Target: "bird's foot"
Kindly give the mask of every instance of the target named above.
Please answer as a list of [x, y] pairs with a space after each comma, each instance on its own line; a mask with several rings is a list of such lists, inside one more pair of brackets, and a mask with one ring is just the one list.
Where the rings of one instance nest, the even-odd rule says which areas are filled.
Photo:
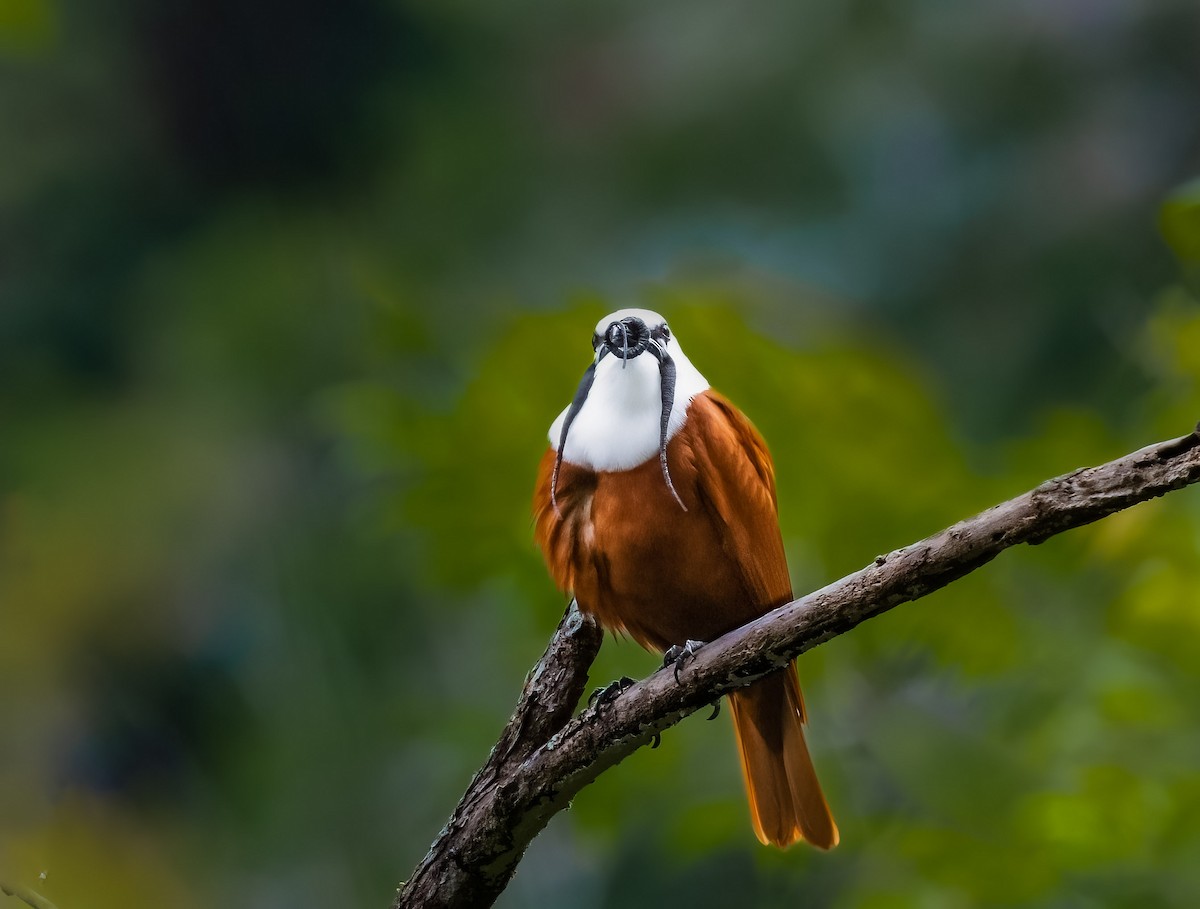
[[720, 713], [721, 707], [721, 701], [719, 698], [712, 703], [712, 712], [706, 719], [709, 721], [715, 720]]
[[695, 655], [705, 642], [688, 639], [684, 645], [673, 645], [664, 654], [663, 667], [674, 665], [674, 676], [677, 683], [679, 682], [679, 673]]
[[603, 707], [611, 703], [622, 693], [634, 684], [635, 680], [627, 676], [623, 676], [601, 688], [596, 688], [589, 697], [587, 703], [589, 708], [594, 706]]

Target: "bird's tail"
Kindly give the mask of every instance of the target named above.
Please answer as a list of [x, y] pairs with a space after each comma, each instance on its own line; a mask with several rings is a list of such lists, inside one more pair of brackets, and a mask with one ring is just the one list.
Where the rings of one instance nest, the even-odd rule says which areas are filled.
[[745, 688], [731, 693], [729, 697], [754, 830], [761, 842], [785, 848], [801, 838], [822, 850], [837, 846], [839, 833], [821, 789], [806, 745], [803, 729], [805, 713], [794, 662], [788, 667]]

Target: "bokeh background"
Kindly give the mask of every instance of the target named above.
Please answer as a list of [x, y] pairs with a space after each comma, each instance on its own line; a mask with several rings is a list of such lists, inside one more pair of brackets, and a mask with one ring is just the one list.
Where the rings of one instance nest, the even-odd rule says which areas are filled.
[[[782, 528], [799, 593], [1047, 478], [1189, 430], [1200, 415], [1199, 203], [1200, 9], [1193, 0], [567, 3], [367, 0], [2, 1], [0, 33], [0, 879], [35, 886], [62, 909], [144, 906], [381, 907], [424, 852], [492, 743], [563, 607], [532, 544], [527, 501], [547, 428], [587, 364], [594, 321], [632, 303], [663, 310], [694, 361], [758, 423], [778, 461]], [[729, 724], [692, 718], [588, 787], [533, 845], [501, 906], [1159, 907], [1200, 905], [1200, 492], [1185, 491], [1035, 548], [1022, 547], [948, 590], [869, 623], [802, 659], [815, 756], [844, 838], [833, 854], [762, 849], [750, 832]], [[658, 661], [626, 642], [607, 641], [593, 679], [649, 673]]]

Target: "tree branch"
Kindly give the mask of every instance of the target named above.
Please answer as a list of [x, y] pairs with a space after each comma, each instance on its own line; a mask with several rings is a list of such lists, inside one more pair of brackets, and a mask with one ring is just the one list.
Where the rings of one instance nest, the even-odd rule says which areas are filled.
[[784, 605], [704, 646], [675, 680], [673, 671], [659, 671], [629, 689], [613, 702], [589, 707], [570, 720], [602, 637], [593, 622], [570, 606], [540, 663], [530, 672], [515, 712], [483, 769], [476, 775], [450, 821], [397, 896], [393, 908], [490, 906], [507, 884], [529, 842], [584, 786], [667, 728], [706, 704], [779, 668], [798, 655], [902, 603], [914, 600], [954, 582], [1018, 543], [1037, 544], [1057, 534], [1200, 481], [1200, 428], [1181, 438], [1151, 445], [1103, 465], [1076, 470], [906, 547], [876, 558], [866, 567], [808, 595]]
[[0, 881], [0, 891], [4, 894], [21, 900], [34, 909], [57, 909], [52, 902], [30, 888], [17, 884]]
[[521, 765], [569, 721], [587, 683], [589, 669], [600, 648], [603, 632], [593, 619], [583, 614], [572, 600], [542, 657], [527, 676], [514, 712], [483, 767], [475, 775], [447, 825], [441, 830], [428, 855], [398, 892], [395, 906], [490, 906], [509, 881], [529, 842], [550, 818], [549, 813], [531, 830], [533, 807], [509, 798], [496, 799], [497, 792], [509, 791]]

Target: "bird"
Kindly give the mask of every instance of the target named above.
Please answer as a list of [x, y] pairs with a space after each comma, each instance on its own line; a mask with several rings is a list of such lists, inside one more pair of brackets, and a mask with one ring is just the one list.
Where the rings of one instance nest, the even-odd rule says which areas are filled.
[[[534, 536], [554, 583], [608, 631], [631, 638], [647, 649], [670, 655], [716, 638], [793, 599], [778, 517], [773, 463], [762, 436], [735, 405], [712, 387], [688, 358], [660, 313], [627, 307], [601, 318], [592, 335], [593, 356], [571, 402], [550, 425], [547, 448], [539, 464], [533, 497]], [[806, 713], [794, 662], [728, 695], [754, 833], [762, 843], [785, 847], [801, 840], [824, 850], [836, 846], [840, 835], [818, 780], [804, 735]]]

